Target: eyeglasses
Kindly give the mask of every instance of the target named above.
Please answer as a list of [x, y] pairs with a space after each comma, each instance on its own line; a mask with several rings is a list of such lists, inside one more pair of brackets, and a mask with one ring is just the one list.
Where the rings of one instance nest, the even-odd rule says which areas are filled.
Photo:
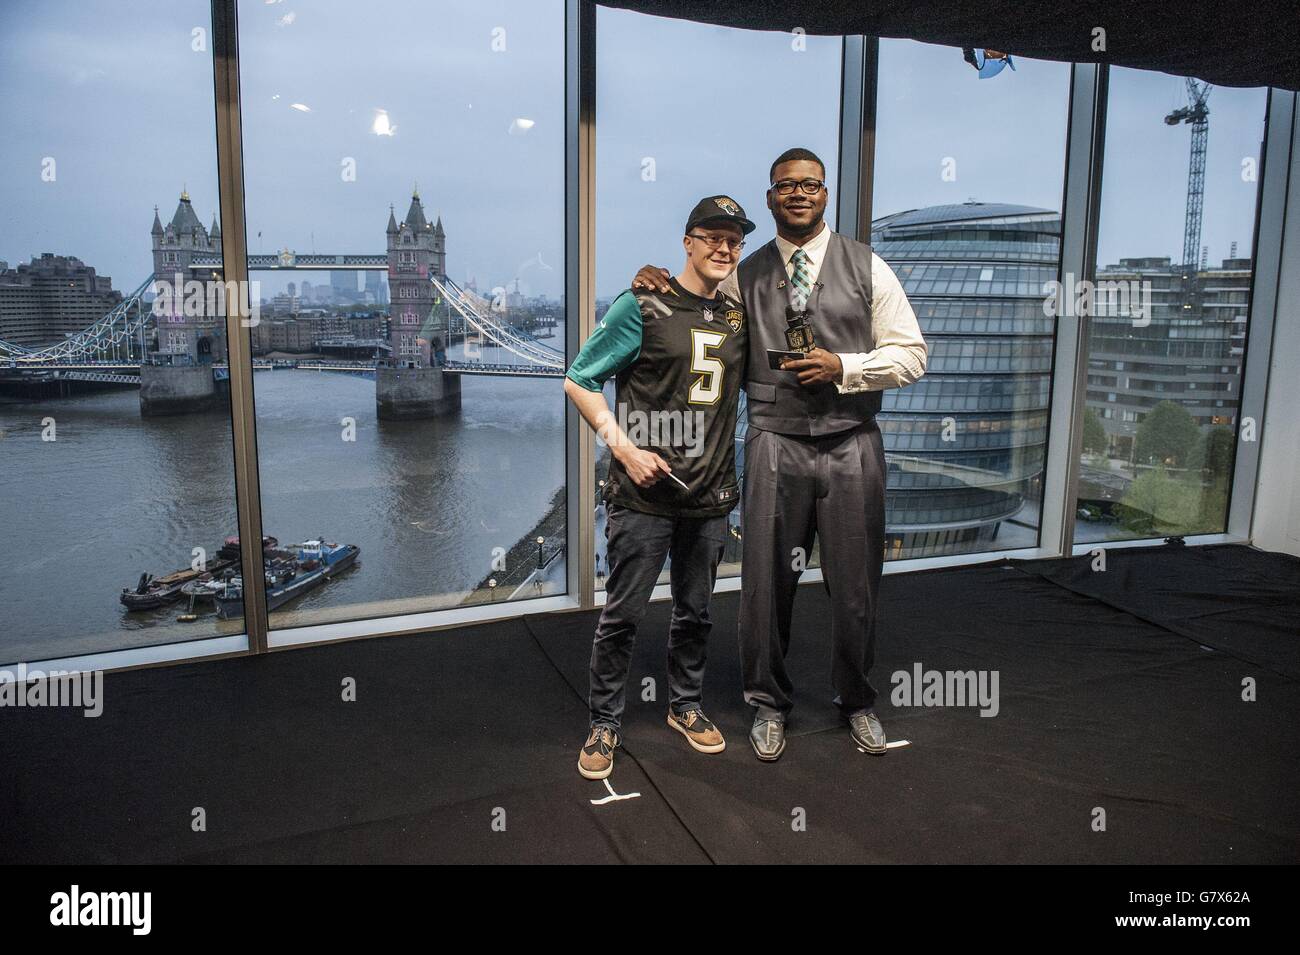
[[806, 195], [815, 195], [821, 191], [825, 185], [823, 181], [811, 178], [798, 181], [791, 179], [784, 179], [773, 183], [772, 188], [780, 195], [790, 195], [794, 193], [797, 186]]
[[745, 244], [744, 240], [720, 236], [710, 236], [693, 233], [688, 233], [687, 236], [702, 241], [712, 252], [724, 247], [730, 251], [738, 253], [744, 248]]

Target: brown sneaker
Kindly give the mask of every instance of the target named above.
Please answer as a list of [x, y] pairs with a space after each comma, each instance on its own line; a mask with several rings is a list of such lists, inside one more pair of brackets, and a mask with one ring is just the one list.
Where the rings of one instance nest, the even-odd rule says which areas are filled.
[[612, 772], [614, 750], [619, 744], [618, 734], [608, 726], [597, 726], [592, 728], [588, 738], [580, 753], [578, 764], [580, 774], [586, 779], [606, 779]]
[[718, 753], [725, 749], [725, 741], [719, 730], [697, 709], [691, 709], [679, 715], [670, 709], [667, 718], [668, 725], [681, 733], [695, 750], [705, 753]]

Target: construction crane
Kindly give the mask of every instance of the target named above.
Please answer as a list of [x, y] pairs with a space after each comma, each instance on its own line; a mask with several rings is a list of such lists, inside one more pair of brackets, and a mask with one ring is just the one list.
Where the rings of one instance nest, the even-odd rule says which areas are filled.
[[1172, 111], [1163, 120], [1170, 127], [1186, 122], [1192, 126], [1185, 219], [1185, 226], [1182, 265], [1184, 269], [1184, 309], [1192, 308], [1193, 277], [1200, 259], [1200, 248], [1205, 168], [1208, 134], [1208, 111], [1207, 101], [1212, 85], [1188, 77], [1185, 81], [1188, 97], [1188, 105]]

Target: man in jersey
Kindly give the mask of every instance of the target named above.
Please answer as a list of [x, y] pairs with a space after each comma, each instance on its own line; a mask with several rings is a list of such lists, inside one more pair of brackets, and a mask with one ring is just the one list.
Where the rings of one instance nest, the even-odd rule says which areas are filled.
[[[831, 682], [852, 740], [866, 753], [885, 754], [887, 737], [873, 709], [877, 693], [867, 677], [874, 660], [877, 595], [883, 567], [886, 467], [881, 434], [875, 420], [883, 389], [909, 385], [925, 373], [927, 349], [913, 311], [895, 274], [867, 245], [832, 231], [823, 219], [828, 200], [824, 165], [812, 151], [796, 147], [781, 154], [771, 166], [767, 202], [776, 226], [776, 238], [748, 256], [737, 269], [738, 293], [750, 321], [743, 514], [742, 593], [739, 641], [746, 700], [755, 710], [750, 742], [759, 760], [777, 760], [785, 749], [785, 722], [793, 707], [793, 687], [785, 666], [796, 586], [816, 539], [820, 548], [822, 578], [830, 599]], [[665, 283], [663, 271], [647, 266], [637, 274], [632, 288], [659, 288]], [[770, 366], [767, 352], [804, 351], [800, 358]]]
[[[739, 303], [718, 293], [719, 284], [736, 270], [744, 237], [755, 228], [738, 203], [723, 195], [700, 200], [687, 219], [684, 237], [685, 267], [659, 291], [623, 292], [612, 304], [566, 374], [565, 393], [609, 447], [612, 455], [605, 488], [607, 557], [606, 601], [595, 633], [590, 666], [590, 733], [578, 756], [581, 776], [603, 780], [613, 769], [635, 635], [666, 557], [670, 557], [672, 612], [668, 639], [669, 725], [700, 753], [720, 753], [725, 747], [723, 736], [702, 711], [702, 686], [710, 628], [709, 603], [728, 531], [727, 516], [740, 500], [734, 467], [736, 414], [748, 350], [746, 320]], [[608, 407], [601, 388], [610, 377], [616, 377], [615, 414]]]

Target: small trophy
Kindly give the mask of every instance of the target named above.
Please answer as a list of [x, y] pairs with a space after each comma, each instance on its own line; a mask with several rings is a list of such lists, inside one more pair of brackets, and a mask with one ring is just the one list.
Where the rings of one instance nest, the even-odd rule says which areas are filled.
[[785, 335], [788, 347], [792, 351], [806, 353], [810, 352], [815, 346], [813, 331], [806, 310], [796, 310], [792, 304], [786, 308], [786, 318], [787, 324]]

